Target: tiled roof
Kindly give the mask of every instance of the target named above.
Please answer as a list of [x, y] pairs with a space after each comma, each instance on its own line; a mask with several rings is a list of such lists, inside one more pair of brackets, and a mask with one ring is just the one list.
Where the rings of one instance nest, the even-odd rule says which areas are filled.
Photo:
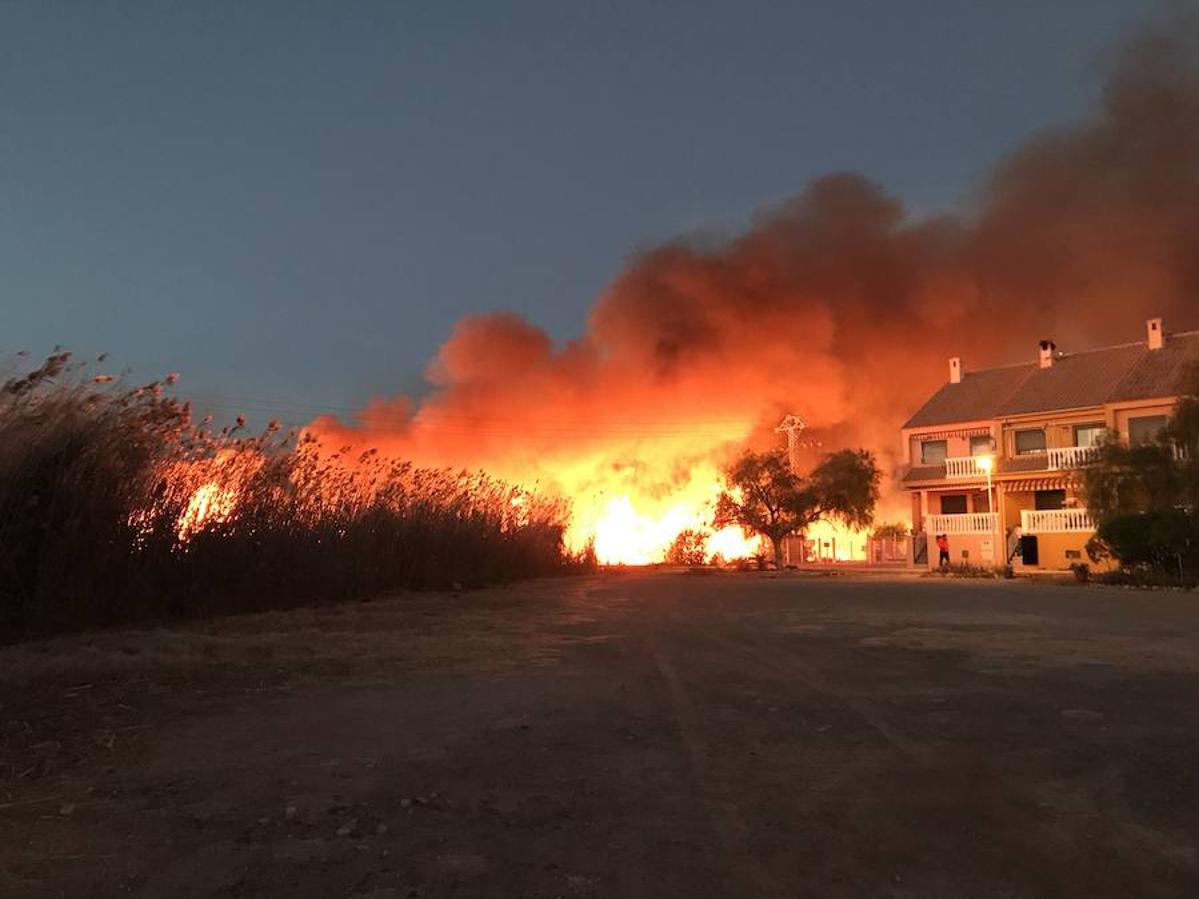
[[904, 425], [908, 428], [990, 419], [1004, 416], [1098, 406], [1110, 402], [1157, 398], [1177, 394], [1181, 376], [1190, 364], [1199, 362], [1199, 331], [1167, 335], [1161, 349], [1150, 351], [1144, 342], [1056, 356], [1052, 367], [1041, 369], [1036, 362], [964, 373], [961, 383], [943, 385]]
[[1024, 382], [1035, 366], [1022, 365], [964, 373], [961, 383], [943, 385], [907, 423], [904, 427], [914, 427], [989, 419], [995, 417], [1001, 402], [1016, 391]]
[[1108, 398], [1108, 402], [1155, 398], [1174, 395], [1183, 376], [1190, 366], [1199, 362], [1199, 332], [1167, 336], [1162, 348], [1156, 351], [1143, 351], [1136, 363], [1126, 374]]

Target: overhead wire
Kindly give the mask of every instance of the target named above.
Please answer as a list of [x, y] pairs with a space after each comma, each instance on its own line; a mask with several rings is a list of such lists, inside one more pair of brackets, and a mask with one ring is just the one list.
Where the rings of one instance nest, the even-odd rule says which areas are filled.
[[[741, 430], [755, 426], [751, 419], [704, 418], [681, 424], [674, 422], [655, 427], [648, 419], [630, 419], [618, 422], [586, 419], [531, 423], [519, 418], [422, 411], [417, 406], [414, 416], [401, 423], [376, 422], [367, 426], [372, 432], [407, 433], [426, 424], [443, 431], [517, 433], [532, 436], [558, 437], [601, 434], [605, 436], [627, 438], [724, 436], [731, 430]], [[305, 424], [322, 415], [350, 415], [356, 420], [346, 423], [347, 428], [363, 427], [360, 416], [368, 409], [359, 407], [302, 405], [283, 400], [202, 393], [190, 400], [197, 410], [206, 411], [216, 408], [228, 414], [251, 414], [271, 417], [303, 419]]]

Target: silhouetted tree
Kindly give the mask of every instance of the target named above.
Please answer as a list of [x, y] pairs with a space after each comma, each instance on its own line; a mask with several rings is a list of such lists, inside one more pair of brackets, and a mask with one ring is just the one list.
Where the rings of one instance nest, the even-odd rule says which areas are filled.
[[801, 532], [817, 521], [830, 518], [858, 528], [870, 523], [878, 497], [880, 475], [872, 454], [863, 450], [843, 450], [827, 455], [816, 469], [805, 477], [791, 470], [785, 451], [764, 453], [746, 452], [725, 471], [728, 488], [719, 496], [712, 524], [717, 529], [735, 524], [765, 537], [770, 541], [775, 564], [782, 567], [782, 539]]
[[1104, 443], [1095, 462], [1082, 471], [1082, 482], [1089, 512], [1096, 522], [1096, 535], [1086, 549], [1093, 560], [1115, 558], [1124, 568], [1149, 568], [1181, 575], [1199, 570], [1199, 381], [1199, 365], [1186, 373], [1180, 391], [1182, 397], [1168, 428], [1147, 444], [1129, 445], [1113, 440]]

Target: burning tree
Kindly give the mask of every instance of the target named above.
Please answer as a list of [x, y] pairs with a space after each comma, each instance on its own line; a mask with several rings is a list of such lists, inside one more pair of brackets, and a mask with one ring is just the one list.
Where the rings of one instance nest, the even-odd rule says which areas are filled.
[[704, 565], [708, 560], [709, 555], [707, 545], [712, 533], [702, 529], [684, 528], [677, 536], [666, 553], [665, 558], [666, 563], [672, 565], [695, 566]]
[[864, 450], [844, 450], [829, 454], [808, 476], [801, 476], [793, 470], [784, 451], [761, 453], [745, 452], [725, 473], [729, 488], [719, 495], [712, 525], [719, 528], [735, 524], [766, 537], [771, 543], [775, 564], [782, 567], [782, 539], [800, 533], [819, 520], [833, 518], [852, 526], [860, 527], [870, 523], [879, 494], [880, 474], [872, 454]]

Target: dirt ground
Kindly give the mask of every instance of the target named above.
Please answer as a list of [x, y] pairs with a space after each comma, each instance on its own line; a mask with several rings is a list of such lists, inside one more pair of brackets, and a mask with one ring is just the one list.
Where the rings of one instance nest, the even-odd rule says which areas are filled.
[[0, 893], [7, 896], [847, 896], [1198, 895], [1199, 883], [1199, 596], [1070, 586], [855, 576], [692, 574], [659, 571], [551, 581], [472, 594], [408, 596], [338, 608], [236, 617], [173, 628], [85, 635], [0, 649]]

